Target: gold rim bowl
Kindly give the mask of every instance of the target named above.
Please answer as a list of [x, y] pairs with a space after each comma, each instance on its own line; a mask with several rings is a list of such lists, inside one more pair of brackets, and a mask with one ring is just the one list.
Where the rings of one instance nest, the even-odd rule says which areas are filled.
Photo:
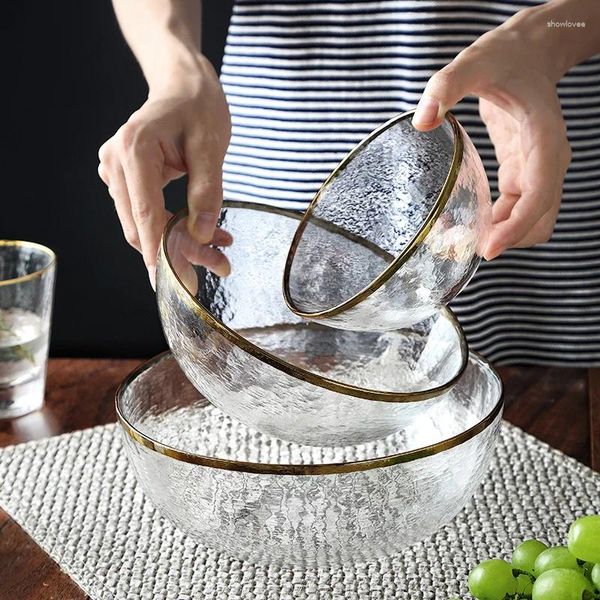
[[[134, 369], [124, 380], [116, 391], [115, 404], [119, 422], [126, 435], [135, 443], [156, 453], [180, 462], [222, 470], [268, 475], [293, 475], [297, 476], [326, 475], [359, 472], [382, 468], [415, 461], [447, 451], [467, 442], [486, 430], [498, 421], [503, 409], [503, 388], [501, 380], [491, 365], [477, 353], [471, 352], [469, 362], [473, 377], [480, 377], [490, 383], [493, 390], [489, 398], [477, 399], [482, 402], [482, 414], [466, 428], [445, 439], [420, 447], [368, 459], [316, 464], [280, 464], [227, 459], [189, 451], [161, 441], [157, 434], [149, 434], [131, 418], [127, 395], [135, 384], [154, 370], [160, 369], [170, 362], [175, 363], [171, 352], [165, 352], [151, 359]], [[209, 403], [205, 402], [197, 405], [198, 409], [203, 410]], [[192, 386], [181, 377], [183, 385]], [[198, 399], [202, 399], [200, 394], [196, 392]], [[131, 405], [138, 405], [134, 400]], [[251, 436], [246, 439], [256, 439]]]
[[[158, 272], [159, 286], [173, 288], [178, 299], [202, 322], [236, 346], [262, 362], [293, 377], [324, 389], [357, 398], [382, 402], [401, 403], [408, 403], [424, 401], [439, 396], [452, 388], [461, 377], [467, 365], [469, 352], [468, 346], [464, 332], [454, 313], [448, 307], [442, 306], [439, 311], [440, 316], [449, 322], [459, 341], [460, 364], [453, 376], [443, 383], [424, 390], [406, 392], [372, 389], [349, 384], [320, 374], [292, 363], [254, 343], [226, 324], [205, 307], [195, 294], [190, 291], [178, 273], [169, 251], [169, 240], [174, 230], [181, 220], [187, 217], [187, 211], [183, 210], [172, 217], [166, 225], [161, 242]], [[223, 209], [242, 209], [277, 215], [297, 220], [301, 218], [299, 213], [260, 204], [231, 201], [224, 201]], [[160, 308], [160, 300], [161, 290], [159, 290], [159, 306], [165, 330], [165, 313], [171, 309], [167, 306]], [[171, 341], [166, 331], [169, 344], [176, 357], [179, 358], [179, 350]]]
[[[368, 284], [332, 306], [301, 306], [291, 290], [292, 267], [300, 244], [309, 223], [321, 223], [323, 219], [314, 214], [328, 190], [353, 161], [371, 142], [396, 125], [412, 117], [414, 109], [389, 120], [366, 137], [345, 156], [318, 190], [302, 217], [289, 248], [283, 275], [283, 294], [288, 307], [296, 314], [304, 318], [318, 320], [336, 327], [360, 327], [365, 320], [365, 313], [350, 310], [370, 303], [377, 309], [383, 302], [398, 309], [398, 318], [407, 318], [411, 311], [394, 304], [398, 290], [390, 290], [390, 298], [382, 300], [381, 294], [386, 292], [385, 288], [389, 283], [393, 285], [402, 269], [413, 256], [421, 249], [433, 230], [440, 222], [440, 217], [444, 214], [452, 218], [461, 213], [457, 204], [469, 194], [478, 195], [476, 212], [481, 224], [478, 234], [482, 239], [486, 237], [491, 221], [491, 203], [485, 170], [472, 143], [454, 116], [449, 111], [445, 117], [451, 128], [453, 139], [452, 155], [443, 184], [431, 208], [417, 228], [411, 239], [386, 261], [386, 265]], [[435, 284], [440, 288], [447, 286], [448, 290], [438, 290], [437, 306], [447, 303], [466, 285], [480, 260], [478, 255], [466, 271], [444, 276], [446, 280]], [[381, 310], [373, 310], [369, 325], [373, 328], [389, 329], [395, 327], [394, 323], [384, 322]], [[480, 240], [469, 249], [474, 254], [480, 253], [484, 241]], [[436, 233], [436, 244], [443, 247], [445, 243], [443, 236]], [[471, 230], [476, 230], [475, 224], [470, 222]], [[379, 298], [374, 299], [375, 292], [379, 292]], [[396, 285], [407, 285], [399, 281]]]

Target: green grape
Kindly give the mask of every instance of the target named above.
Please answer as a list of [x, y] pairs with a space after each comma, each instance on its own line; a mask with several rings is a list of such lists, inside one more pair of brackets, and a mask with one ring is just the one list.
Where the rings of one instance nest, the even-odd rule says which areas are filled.
[[593, 584], [594, 584], [598, 591], [600, 591], [600, 564], [596, 564], [593, 568], [591, 572], [591, 580]]
[[568, 533], [568, 547], [572, 554], [583, 561], [596, 563], [600, 563], [600, 515], [589, 515], [577, 519], [571, 526]]
[[591, 573], [594, 566], [594, 563], [589, 562], [585, 562], [581, 567], [583, 575], [589, 580], [591, 581]]
[[512, 555], [511, 561], [513, 568], [521, 570], [533, 574], [534, 563], [536, 559], [547, 547], [544, 543], [534, 539], [530, 539], [523, 542], [518, 546], [515, 549]]
[[562, 546], [547, 549], [539, 554], [534, 563], [534, 575], [538, 576], [546, 571], [557, 568], [570, 569], [580, 572], [581, 570], [576, 558], [571, 554], [567, 548]]
[[479, 600], [503, 600], [507, 594], [514, 594], [516, 591], [516, 581], [512, 573], [512, 566], [505, 561], [498, 559], [491, 559], [483, 562], [474, 568], [469, 575], [468, 584], [469, 590], [472, 595]]
[[588, 597], [585, 592], [592, 592], [591, 584], [587, 580], [581, 573], [571, 569], [556, 568], [544, 572], [537, 578], [533, 586], [532, 597], [533, 600], [581, 600]]
[[533, 584], [532, 578], [528, 575], [524, 574], [520, 574], [517, 578], [517, 593], [521, 596], [531, 596], [532, 592]]

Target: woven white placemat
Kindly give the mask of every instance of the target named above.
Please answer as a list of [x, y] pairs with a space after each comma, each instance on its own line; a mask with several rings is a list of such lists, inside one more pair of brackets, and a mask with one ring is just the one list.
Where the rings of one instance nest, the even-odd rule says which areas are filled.
[[0, 450], [0, 504], [94, 600], [135, 599], [151, 600], [244, 599], [447, 599], [457, 595], [467, 598], [465, 583], [470, 566], [488, 556], [507, 556], [517, 540], [533, 536], [555, 544], [563, 541], [570, 522], [581, 514], [600, 511], [600, 475], [511, 426], [504, 423], [493, 468], [471, 504], [452, 523], [430, 539], [388, 560], [349, 568], [324, 571], [302, 571], [255, 566], [218, 554], [185, 536], [160, 517], [137, 486], [127, 462], [116, 425], [108, 425]]

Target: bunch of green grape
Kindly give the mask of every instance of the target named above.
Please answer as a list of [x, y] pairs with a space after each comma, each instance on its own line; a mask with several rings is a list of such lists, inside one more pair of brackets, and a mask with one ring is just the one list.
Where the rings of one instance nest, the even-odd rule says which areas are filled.
[[544, 600], [589, 600], [600, 599], [600, 515], [589, 515], [577, 519], [570, 527], [567, 538], [567, 546], [553, 547], [549, 548], [542, 542], [534, 539], [526, 540], [516, 547], [509, 562], [499, 559], [487, 560], [478, 565], [471, 571], [468, 581], [469, 592], [478, 600], [514, 600], [521, 599]]

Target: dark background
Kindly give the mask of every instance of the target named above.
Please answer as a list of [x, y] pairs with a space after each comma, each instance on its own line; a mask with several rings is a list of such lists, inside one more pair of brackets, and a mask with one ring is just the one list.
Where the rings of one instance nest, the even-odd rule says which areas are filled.
[[[4, 184], [0, 222], [0, 238], [33, 240], [51, 247], [59, 256], [51, 351], [53, 356], [149, 356], [165, 348], [154, 296], [140, 255], [125, 243], [112, 201], [97, 174], [98, 149], [145, 99], [147, 90], [141, 71], [122, 38], [109, 0], [87, 2], [64, 0], [60, 2], [9, 2], [3, 9], [0, 46], [3, 57], [3, 126], [2, 163]], [[203, 3], [203, 49], [218, 70], [221, 61], [232, 0], [210, 0]], [[168, 190], [168, 206], [173, 209], [185, 203], [184, 187], [179, 183]]]

